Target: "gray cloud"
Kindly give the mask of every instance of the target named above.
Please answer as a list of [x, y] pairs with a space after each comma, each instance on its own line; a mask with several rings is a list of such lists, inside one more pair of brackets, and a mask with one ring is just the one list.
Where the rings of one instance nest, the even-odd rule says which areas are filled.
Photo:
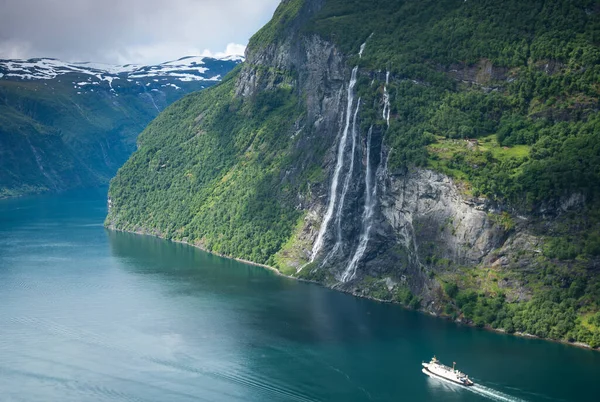
[[246, 44], [250, 36], [270, 19], [280, 0], [0, 0], [0, 58], [53, 57], [70, 61], [91, 61], [123, 64], [128, 63], [157, 63], [188, 55], [223, 52], [229, 46], [230, 51], [236, 47], [230, 44]]

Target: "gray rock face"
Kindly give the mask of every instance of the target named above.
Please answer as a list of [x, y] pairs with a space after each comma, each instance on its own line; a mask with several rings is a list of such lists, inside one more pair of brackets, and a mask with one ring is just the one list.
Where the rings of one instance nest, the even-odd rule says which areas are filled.
[[[499, 228], [492, 225], [488, 216], [485, 202], [466, 198], [451, 179], [444, 175], [430, 170], [419, 169], [401, 177], [391, 178], [389, 191], [382, 198], [384, 216], [401, 238], [405, 238], [407, 234], [414, 239], [402, 239], [408, 244], [410, 240], [418, 246], [423, 246], [427, 243], [435, 242], [436, 254], [442, 258], [447, 258], [462, 264], [477, 264], [494, 248], [499, 247], [504, 237]], [[426, 253], [420, 252], [418, 256], [422, 257]]]
[[[344, 127], [348, 125], [348, 111], [359, 109], [358, 122], [363, 111], [375, 107], [377, 115], [381, 116], [384, 108], [384, 98], [376, 105], [358, 105], [358, 95], [349, 108], [348, 92], [352, 67], [334, 45], [317, 36], [305, 36], [292, 29], [278, 41], [249, 51], [236, 85], [236, 95], [246, 98], [282, 87], [292, 88], [302, 100], [304, 113], [295, 124], [295, 132], [289, 134], [296, 138], [293, 160], [300, 161], [285, 172], [286, 180], [292, 180], [307, 167], [315, 164], [321, 166], [324, 178], [318, 183], [308, 183], [308, 192], [297, 195], [296, 208], [306, 212], [303, 225], [296, 234], [298, 244], [294, 252], [286, 254], [288, 264], [298, 272], [307, 267], [312, 277], [318, 277], [329, 285], [358, 294], [367, 278], [381, 280], [386, 290], [392, 293], [397, 286], [405, 286], [428, 303], [435, 300], [440, 287], [433, 274], [450, 267], [501, 264], [508, 260], [515, 247], [528, 247], [539, 242], [535, 237], [522, 234], [510, 235], [490, 217], [499, 212], [485, 200], [470, 197], [448, 176], [427, 169], [413, 169], [400, 174], [389, 172], [386, 165], [391, 151], [382, 144], [387, 126], [370, 127], [370, 135], [357, 123], [355, 132], [348, 132], [347, 145], [343, 148], [344, 162], [340, 173], [333, 215], [323, 235], [323, 246], [315, 252], [314, 246], [328, 207]], [[501, 78], [502, 72], [491, 71], [489, 65], [482, 65], [470, 73], [473, 80], [486, 81]], [[368, 197], [367, 171], [371, 176], [374, 207], [367, 222], [365, 205]], [[367, 76], [381, 87], [379, 92], [383, 93], [384, 72], [359, 71], [358, 75]], [[297, 23], [320, 8], [321, 1], [308, 1], [300, 14]]]
[[[423, 169], [417, 169], [404, 175], [398, 176], [388, 176], [389, 185], [380, 199], [384, 225], [391, 227], [394, 237], [387, 241], [395, 241], [407, 255], [403, 269], [413, 280], [409, 284], [415, 294], [422, 294], [428, 282], [426, 271], [435, 270], [438, 262], [443, 260], [460, 265], [476, 265], [483, 261], [494, 249], [502, 245], [505, 239], [505, 234], [502, 228], [492, 223], [488, 215], [489, 208], [483, 200], [474, 200], [464, 196], [452, 179], [440, 173]], [[390, 274], [402, 267], [389, 266]]]

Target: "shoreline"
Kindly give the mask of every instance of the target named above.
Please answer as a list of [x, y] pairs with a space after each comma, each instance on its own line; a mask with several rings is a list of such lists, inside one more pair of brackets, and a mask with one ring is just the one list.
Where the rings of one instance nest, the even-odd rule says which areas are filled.
[[291, 276], [283, 273], [276, 268], [268, 265], [259, 263], [244, 259], [226, 255], [217, 253], [210, 251], [199, 245], [180, 240], [167, 239], [159, 235], [141, 231], [130, 231], [118, 229], [112, 226], [104, 226], [105, 229], [117, 232], [128, 233], [153, 237], [174, 243], [182, 244], [193, 247], [212, 255], [246, 264], [263, 268], [273, 272], [278, 276], [302, 282], [316, 284], [325, 287], [322, 283], [315, 281]]
[[284, 274], [276, 268], [265, 264], [258, 263], [240, 258], [225, 255], [209, 251], [201, 246], [184, 241], [167, 239], [159, 235], [141, 231], [130, 231], [118, 229], [112, 226], [105, 226], [106, 229], [118, 232], [149, 236], [176, 243], [183, 244], [196, 248], [204, 252], [220, 257], [246, 264], [263, 268], [273, 272], [279, 276], [301, 282], [315, 284], [325, 288], [344, 293], [357, 297], [382, 303], [393, 304], [398, 306], [406, 310], [414, 311], [432, 316], [436, 318], [452, 322], [458, 325], [462, 325], [473, 328], [477, 328], [496, 333], [530, 339], [534, 339], [567, 345], [587, 350], [600, 352], [600, 348], [593, 348], [589, 345], [581, 342], [570, 342], [566, 340], [558, 340], [547, 338], [542, 338], [528, 333], [518, 332], [510, 333], [501, 328], [497, 329], [490, 326], [478, 327], [474, 324], [462, 321], [453, 320], [449, 317], [443, 316], [427, 310], [421, 309], [414, 310], [394, 301], [381, 299], [362, 294], [356, 293], [335, 287], [326, 285], [320, 282], [296, 277]]

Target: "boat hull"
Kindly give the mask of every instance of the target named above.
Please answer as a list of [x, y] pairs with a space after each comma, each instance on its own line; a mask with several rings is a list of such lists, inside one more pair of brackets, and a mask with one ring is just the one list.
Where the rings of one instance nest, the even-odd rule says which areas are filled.
[[427, 369], [427, 367], [423, 367], [422, 372], [427, 375], [433, 378], [439, 379], [445, 381], [458, 385], [466, 387], [472, 386], [475, 384], [472, 382], [468, 383], [464, 383], [459, 381], [455, 381], [451, 379], [444, 377], [434, 373]]

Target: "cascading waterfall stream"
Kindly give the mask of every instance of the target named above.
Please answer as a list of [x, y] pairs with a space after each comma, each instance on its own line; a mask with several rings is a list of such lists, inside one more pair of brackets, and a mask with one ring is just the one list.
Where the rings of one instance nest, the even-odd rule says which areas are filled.
[[360, 47], [358, 55], [359, 55], [359, 58], [362, 58], [362, 55], [366, 46], [366, 43], [367, 42], [363, 43]]
[[[324, 238], [333, 215], [337, 200], [337, 194], [339, 182], [339, 177], [344, 164], [344, 155], [351, 122], [351, 115], [354, 102], [354, 89], [357, 79], [358, 66], [354, 66], [351, 76], [347, 91], [347, 102], [345, 124], [338, 147], [336, 166], [330, 188], [328, 205], [316, 239], [312, 249], [310, 261], [298, 268], [297, 272], [299, 272], [307, 265], [313, 262], [322, 248], [324, 243]], [[341, 206], [338, 206], [338, 213], [336, 237], [336, 244], [324, 262], [339, 249], [341, 242], [341, 212], [343, 208], [343, 202], [349, 186], [350, 178], [353, 172], [353, 168], [357, 134], [356, 127], [356, 121], [360, 104], [359, 98], [352, 121], [353, 129], [353, 140], [351, 160], [351, 165], [345, 181], [341, 197]], [[366, 46], [366, 40], [360, 47], [358, 55], [361, 59]]]
[[[338, 148], [336, 165], [330, 189], [330, 196], [326, 212], [315, 242], [313, 246], [310, 262], [313, 262], [323, 246], [324, 236], [332, 218], [336, 202], [339, 182], [339, 177], [344, 164], [344, 155], [349, 131], [351, 123], [352, 109], [354, 101], [354, 89], [357, 79], [358, 65], [352, 71], [351, 78], [348, 86], [347, 95], [347, 103], [345, 125], [341, 137]], [[301, 271], [302, 267], [297, 271]]]
[[374, 184], [370, 160], [372, 136], [372, 125], [369, 129], [367, 137], [366, 166], [365, 181], [365, 201], [362, 219], [363, 222], [362, 229], [358, 246], [346, 269], [341, 276], [341, 282], [347, 282], [353, 279], [356, 273], [357, 264], [365, 253], [369, 238], [372, 225], [372, 220], [376, 204], [377, 188]]
[[390, 73], [388, 70], [386, 73], [386, 83], [385, 81], [383, 96], [384, 106], [382, 114], [383, 119], [387, 121], [387, 126], [389, 129], [390, 121], [390, 98], [389, 94], [387, 90], [387, 86], [389, 85], [389, 79]]
[[[359, 240], [358, 246], [347, 267], [340, 278], [342, 282], [347, 282], [351, 280], [355, 277], [358, 263], [364, 255], [368, 244], [373, 223], [373, 218], [376, 206], [377, 192], [377, 185], [376, 181], [382, 179], [388, 163], [383, 164], [383, 145], [381, 148], [381, 156], [379, 166], [376, 171], [375, 180], [373, 180], [371, 165], [371, 155], [372, 125], [367, 136], [367, 150], [365, 182], [365, 201], [362, 219], [362, 229]], [[382, 113], [382, 117], [386, 121], [388, 129], [390, 124], [390, 113], [391, 109], [389, 92], [386, 90], [389, 83], [390, 72], [386, 70], [386, 79], [383, 91], [383, 99], [384, 105]]]
[[362, 58], [362, 55], [365, 49], [367, 42], [373, 35], [373, 33], [371, 33], [367, 39], [360, 47], [358, 55], [359, 55], [359, 58]]
[[347, 172], [339, 202], [336, 211], [335, 219], [336, 227], [336, 242], [332, 250], [331, 250], [323, 261], [322, 265], [325, 265], [331, 257], [335, 255], [342, 245], [342, 229], [341, 225], [342, 215], [344, 205], [347, 193], [349, 189], [354, 170], [356, 147], [358, 137], [357, 118], [361, 102], [359, 97], [353, 117], [352, 124], [352, 143], [350, 159], [350, 165]]

